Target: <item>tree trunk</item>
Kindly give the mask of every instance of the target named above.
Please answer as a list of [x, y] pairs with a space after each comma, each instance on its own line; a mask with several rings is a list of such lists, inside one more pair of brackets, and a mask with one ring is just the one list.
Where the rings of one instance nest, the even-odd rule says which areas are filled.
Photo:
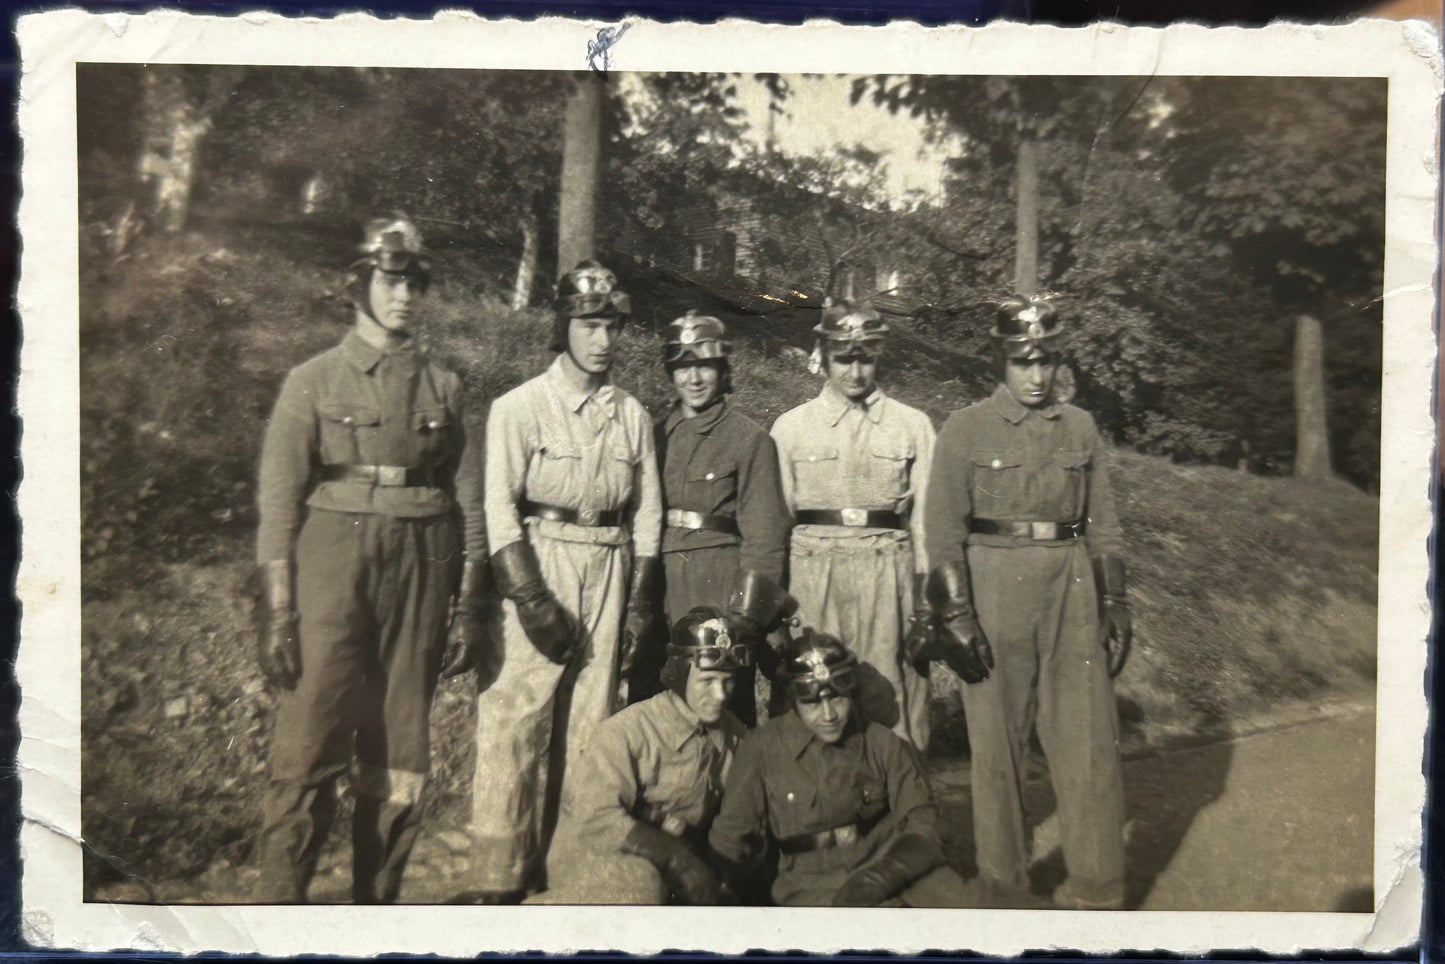
[[523, 247], [517, 270], [511, 304], [512, 310], [522, 310], [529, 305], [535, 278], [538, 256], [538, 228], [535, 216], [529, 213], [520, 220], [520, 226], [523, 236]]
[[577, 263], [595, 255], [596, 205], [600, 163], [600, 137], [602, 96], [601, 79], [592, 72], [581, 78], [567, 105], [565, 114], [559, 212], [558, 275], [571, 270]]
[[1027, 296], [1038, 291], [1038, 144], [1031, 132], [1025, 131], [1020, 134], [1017, 155], [1016, 259], [1015, 276], [1015, 292]]
[[1294, 469], [1295, 477], [1306, 479], [1327, 479], [1332, 477], [1325, 395], [1324, 368], [1324, 342], [1321, 322], [1317, 319], [1303, 314], [1297, 317], [1295, 347], [1294, 372], [1297, 445]]
[[157, 67], [146, 71], [143, 90], [143, 113], [145, 130], [140, 167], [141, 181], [149, 183], [152, 194], [152, 219], [165, 233], [176, 233], [186, 225], [200, 144], [211, 123], [205, 112], [192, 101], [186, 90], [180, 73], [174, 68]]

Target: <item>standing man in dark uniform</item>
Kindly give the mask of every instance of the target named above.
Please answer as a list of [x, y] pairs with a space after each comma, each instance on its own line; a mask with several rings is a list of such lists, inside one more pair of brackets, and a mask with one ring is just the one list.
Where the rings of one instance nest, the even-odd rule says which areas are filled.
[[[666, 610], [675, 619], [698, 606], [729, 607], [743, 642], [756, 647], [780, 597], [791, 518], [785, 504], [774, 441], [759, 425], [731, 408], [727, 398], [733, 387], [724, 325], [719, 319], [690, 312], [669, 324], [663, 359], [678, 398], [674, 407], [656, 426], [665, 511], [662, 547], [666, 582]], [[749, 727], [756, 721], [754, 666], [750, 663], [737, 669], [730, 709]]]
[[779, 905], [959, 907], [967, 900], [961, 878], [946, 866], [936, 828], [937, 814], [917, 750], [885, 727], [862, 720], [853, 703], [859, 660], [834, 637], [807, 629], [784, 648], [781, 674], [795, 703], [790, 711], [772, 719], [743, 738], [727, 780], [721, 809], [712, 826], [708, 841], [731, 877], [741, 882], [755, 873], [772, 843], [779, 853], [777, 873], [770, 892]]
[[1030, 735], [1036, 723], [1053, 780], [1068, 878], [1053, 897], [1058, 905], [1078, 909], [1120, 909], [1124, 895], [1123, 796], [1113, 679], [1125, 665], [1131, 639], [1121, 535], [1108, 475], [1107, 454], [1091, 416], [1052, 397], [1062, 330], [1054, 307], [1042, 298], [1011, 297], [1002, 304], [994, 332], [1003, 382], [990, 398], [952, 414], [939, 435], [930, 481], [926, 525], [929, 556], [935, 566], [927, 586], [938, 630], [925, 658], [947, 659], [965, 679], [964, 701], [972, 759], [972, 793], [980, 878], [991, 901], [1027, 903], [1027, 831], [1023, 811], [1023, 782]]
[[354, 325], [340, 344], [289, 373], [265, 433], [260, 472], [257, 557], [265, 595], [258, 661], [267, 680], [280, 689], [261, 836], [259, 898], [269, 902], [302, 903], [334, 816], [337, 780], [354, 760], [353, 895], [356, 903], [394, 902], [419, 825], [429, 757], [428, 715], [439, 671], [453, 676], [475, 664], [486, 638], [486, 620], [494, 605], [489, 593], [479, 458], [465, 426], [461, 380], [425, 357], [412, 340], [413, 312], [429, 283], [429, 267], [416, 226], [402, 217], [372, 221], [366, 228], [362, 258], [350, 266], [346, 292], [354, 308]]

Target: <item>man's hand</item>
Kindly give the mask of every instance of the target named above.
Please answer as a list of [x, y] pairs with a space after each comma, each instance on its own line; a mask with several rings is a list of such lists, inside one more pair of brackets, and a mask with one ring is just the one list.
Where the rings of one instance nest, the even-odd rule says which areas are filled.
[[913, 611], [909, 617], [903, 645], [904, 656], [920, 676], [926, 677], [930, 676], [930, 664], [937, 649], [937, 622], [926, 597], [927, 574], [915, 573], [913, 584]]
[[643, 556], [634, 560], [627, 603], [623, 622], [620, 673], [624, 679], [632, 670], [641, 644], [647, 637], [656, 618], [656, 595], [660, 584], [661, 561], [658, 556]]
[[559, 665], [566, 665], [575, 654], [580, 643], [580, 630], [542, 578], [539, 562], [531, 545], [524, 540], [504, 546], [492, 556], [491, 561], [500, 593], [515, 603], [519, 621], [526, 636], [543, 656]]
[[833, 906], [875, 907], [893, 897], [943, 863], [943, 854], [937, 842], [921, 834], [905, 834], [891, 841], [879, 855], [849, 876], [834, 897]]
[[263, 611], [258, 634], [257, 659], [262, 675], [268, 684], [286, 690], [294, 690], [301, 672], [301, 657], [297, 615], [293, 595], [293, 568], [289, 560], [276, 560], [263, 565], [258, 575], [261, 583]]
[[973, 610], [968, 566], [964, 560], [938, 565], [929, 576], [927, 595], [935, 617], [937, 629], [933, 651], [922, 655], [944, 661], [966, 684], [976, 684], [986, 679], [994, 665], [993, 653]]
[[487, 562], [468, 556], [464, 562], [456, 602], [448, 632], [440, 673], [442, 679], [453, 678], [475, 668], [479, 663], [489, 639], [487, 619], [494, 605], [490, 567]]
[[621, 848], [623, 852], [641, 857], [654, 864], [670, 888], [687, 904], [701, 906], [716, 905], [724, 901], [726, 893], [713, 869], [683, 840], [649, 824], [637, 821], [626, 837]]
[[1122, 670], [1130, 653], [1132, 638], [1132, 620], [1127, 600], [1126, 570], [1123, 560], [1115, 556], [1101, 556], [1094, 562], [1096, 580], [1100, 594], [1100, 641], [1107, 654], [1107, 665], [1110, 676], [1115, 678]]

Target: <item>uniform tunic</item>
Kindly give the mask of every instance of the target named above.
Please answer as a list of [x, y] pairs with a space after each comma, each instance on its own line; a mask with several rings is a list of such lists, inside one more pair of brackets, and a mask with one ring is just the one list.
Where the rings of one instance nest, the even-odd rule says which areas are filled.
[[828, 383], [818, 397], [780, 416], [770, 431], [778, 446], [785, 499], [790, 510], [859, 508], [896, 512], [908, 522], [906, 530], [825, 525], [797, 525], [791, 535], [790, 590], [800, 603], [799, 615], [807, 625], [839, 637], [864, 664], [856, 696], [867, 718], [885, 725], [920, 749], [926, 748], [929, 734], [927, 682], [901, 656], [900, 647], [913, 606], [913, 574], [929, 571], [923, 539], [924, 493], [934, 446], [934, 431], [926, 415], [875, 390], [860, 404], [851, 402]]
[[572, 777], [549, 861], [549, 890], [542, 903], [658, 904], [666, 900], [666, 887], [657, 869], [646, 859], [620, 852], [623, 842], [636, 823], [641, 822], [695, 842], [704, 841], [721, 799], [725, 777], [745, 727], [727, 711], [717, 724], [705, 727], [684, 699], [669, 690], [623, 710], [599, 724]]
[[[521, 627], [513, 602], [504, 601], [502, 664], [495, 683], [479, 697], [477, 750], [472, 819], [480, 890], [517, 890], [533, 885], [545, 850], [544, 813], [560, 799], [563, 775], [598, 725], [617, 708], [621, 626], [633, 556], [658, 554], [661, 523], [660, 493], [650, 420], [643, 406], [625, 392], [608, 384], [588, 393], [573, 377], [561, 355], [547, 371], [496, 400], [488, 418], [486, 493], [488, 538], [493, 552], [525, 537], [536, 551], [546, 585], [582, 628], [582, 650], [567, 668], [540, 655]], [[577, 511], [580, 523], [596, 520], [599, 512], [624, 511], [624, 525], [606, 526], [567, 523], [525, 516], [524, 500]]]
[[[665, 507], [734, 519], [741, 534], [665, 526], [662, 545], [666, 580], [666, 608], [669, 626], [697, 605], [726, 608], [738, 571], [751, 569], [782, 586], [791, 519], [783, 498], [775, 443], [756, 423], [732, 409], [725, 397], [692, 418], [685, 418], [679, 406], [657, 424], [657, 439]], [[754, 671], [750, 668], [738, 674], [730, 708], [749, 724], [754, 720]]]
[[[417, 802], [429, 765], [428, 712], [438, 675], [451, 595], [456, 587], [463, 550], [486, 556], [479, 461], [464, 419], [461, 379], [408, 347], [385, 352], [352, 331], [337, 346], [293, 370], [286, 379], [266, 431], [260, 467], [257, 562], [294, 559], [302, 671], [295, 689], [279, 694], [263, 837], [319, 842], [329, 823], [330, 782], [356, 757], [354, 791], [418, 818]], [[323, 478], [323, 468], [361, 465], [431, 470], [431, 485], [397, 486]]]
[[[851, 873], [866, 864], [894, 837], [907, 833], [936, 839], [937, 814], [916, 750], [881, 725], [853, 723], [838, 744], [825, 743], [791, 710], [751, 731], [740, 744], [728, 778], [722, 805], [709, 834], [709, 843], [721, 858], [743, 866], [761, 861], [769, 843], [852, 825], [861, 825], [855, 842], [795, 853], [781, 853], [771, 896], [780, 905], [828, 905]], [[961, 902], [961, 883], [951, 871], [933, 872], [904, 892], [902, 901], [917, 906], [952, 906]]]
[[[1063, 852], [1076, 893], [1101, 903], [1123, 899], [1123, 801], [1114, 694], [1099, 636], [1098, 603], [1090, 556], [1119, 553], [1121, 536], [1108, 476], [1107, 455], [1091, 416], [1074, 406], [1057, 404], [1030, 410], [1002, 386], [988, 399], [953, 414], [941, 431], [935, 456], [926, 521], [930, 556], [936, 564], [968, 558], [977, 617], [997, 660], [988, 680], [965, 687], [964, 700], [972, 756], [975, 833], [981, 875], [1011, 889], [1024, 885], [1028, 858], [1022, 794], [1029, 738], [1036, 722], [1057, 796]], [[1004, 521], [1087, 522], [1086, 538], [1045, 542], [969, 531], [974, 518]]]

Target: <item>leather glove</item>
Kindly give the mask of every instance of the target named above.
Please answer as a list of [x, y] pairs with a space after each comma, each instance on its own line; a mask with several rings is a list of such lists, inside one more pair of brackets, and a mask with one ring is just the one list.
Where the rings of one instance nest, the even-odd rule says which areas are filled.
[[443, 679], [453, 678], [473, 669], [479, 664], [488, 639], [487, 618], [493, 607], [491, 570], [488, 564], [468, 555], [464, 561], [458, 593], [449, 628], [440, 674]]
[[257, 660], [263, 676], [268, 684], [287, 690], [294, 690], [301, 672], [301, 657], [297, 615], [293, 595], [293, 564], [288, 560], [276, 560], [263, 564], [258, 574], [262, 592], [262, 617], [258, 635]]
[[889, 843], [879, 855], [849, 876], [834, 896], [833, 905], [867, 907], [876, 906], [895, 896], [944, 862], [941, 848], [937, 842], [922, 834], [903, 834]]
[[1132, 619], [1128, 604], [1125, 567], [1121, 559], [1114, 556], [1101, 556], [1094, 562], [1096, 579], [1100, 593], [1100, 641], [1107, 654], [1107, 666], [1110, 677], [1117, 677], [1124, 667], [1131, 649], [1132, 635]]
[[560, 665], [566, 665], [575, 654], [580, 642], [580, 630], [543, 580], [535, 551], [528, 541], [520, 540], [504, 547], [492, 555], [491, 562], [499, 593], [514, 602], [523, 631], [538, 651], [549, 660]]
[[915, 659], [936, 659], [944, 661], [965, 683], [974, 684], [986, 679], [994, 665], [992, 650], [973, 611], [968, 567], [965, 560], [938, 565], [930, 574], [927, 587], [928, 596], [937, 624], [933, 649], [915, 653]]
[[739, 639], [756, 653], [765, 636], [794, 614], [798, 608], [798, 601], [770, 578], [748, 568], [740, 572], [729, 598], [727, 614], [728, 622]]
[[656, 596], [659, 588], [661, 569], [661, 559], [657, 556], [642, 556], [634, 559], [626, 608], [623, 622], [620, 673], [624, 679], [633, 668], [641, 643], [646, 639], [656, 617]]
[[913, 594], [914, 607], [909, 619], [904, 642], [904, 655], [919, 675], [927, 678], [930, 674], [930, 659], [928, 654], [937, 650], [936, 640], [938, 628], [937, 621], [926, 597], [927, 574], [914, 573]]
[[623, 841], [622, 852], [644, 858], [656, 867], [670, 889], [686, 904], [699, 906], [716, 905], [724, 901], [724, 891], [715, 872], [685, 841], [648, 824], [637, 821]]

